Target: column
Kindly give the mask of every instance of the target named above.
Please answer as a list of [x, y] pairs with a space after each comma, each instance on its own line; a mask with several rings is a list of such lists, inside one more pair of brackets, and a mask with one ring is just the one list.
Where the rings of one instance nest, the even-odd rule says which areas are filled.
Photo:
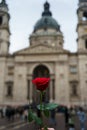
[[55, 100], [55, 81], [56, 80], [52, 79], [52, 87], [53, 85], [52, 89], [53, 95], [53, 100]]
[[32, 98], [33, 90], [32, 86], [33, 88], [32, 81], [31, 79], [30, 82], [30, 103], [32, 103]]
[[30, 89], [30, 80], [28, 80], [27, 83], [27, 98], [29, 101], [29, 97]]
[[52, 78], [50, 81], [50, 90], [49, 88], [50, 94], [50, 102], [53, 102], [53, 89], [52, 82]]

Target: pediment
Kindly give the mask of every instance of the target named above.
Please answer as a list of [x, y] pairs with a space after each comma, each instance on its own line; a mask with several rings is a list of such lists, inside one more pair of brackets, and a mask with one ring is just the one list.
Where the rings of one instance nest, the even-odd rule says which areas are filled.
[[31, 46], [22, 50], [19, 51], [14, 54], [33, 54], [37, 53], [35, 54], [42, 53], [40, 54], [45, 53], [50, 53], [63, 52], [63, 50], [62, 49], [58, 49], [58, 48], [47, 45], [43, 44], [39, 44], [37, 45]]

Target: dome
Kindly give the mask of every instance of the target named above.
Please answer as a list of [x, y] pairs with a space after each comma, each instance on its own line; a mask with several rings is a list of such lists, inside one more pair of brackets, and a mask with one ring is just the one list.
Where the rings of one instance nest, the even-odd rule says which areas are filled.
[[87, 0], [79, 0], [79, 2], [87, 2]]
[[49, 16], [45, 16], [43, 17], [39, 20], [37, 22], [35, 25], [34, 29], [35, 31], [39, 29], [45, 29], [50, 28], [54, 29], [59, 30], [60, 27], [56, 21], [56, 20]]
[[39, 29], [48, 29], [49, 28], [57, 30], [57, 31], [60, 30], [60, 26], [54, 18], [52, 18], [52, 14], [49, 10], [50, 5], [49, 4], [47, 1], [44, 5], [44, 12], [42, 14], [42, 18], [36, 22], [35, 26], [34, 27], [34, 31], [37, 31]]

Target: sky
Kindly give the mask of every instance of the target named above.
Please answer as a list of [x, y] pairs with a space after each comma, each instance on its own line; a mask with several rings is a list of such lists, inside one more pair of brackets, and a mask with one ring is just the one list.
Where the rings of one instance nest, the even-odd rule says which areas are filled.
[[[33, 31], [35, 24], [37, 21], [37, 20], [41, 18], [41, 15], [43, 11], [43, 4], [44, 4], [46, 0], [6, 0], [7, 3], [9, 8], [9, 13], [11, 17], [10, 20], [10, 29], [11, 33], [10, 40], [10, 53], [12, 53], [19, 50], [24, 48], [29, 47], [29, 37], [30, 35]], [[77, 50], [77, 41], [76, 43], [77, 35], [76, 31], [77, 21], [77, 17], [76, 13], [78, 6], [78, 0], [48, 0], [48, 1], [50, 4], [50, 9], [53, 15], [53, 18], [57, 21], [61, 28], [62, 33], [63, 31], [64, 41], [64, 48], [71, 51], [72, 52], [76, 52]]]

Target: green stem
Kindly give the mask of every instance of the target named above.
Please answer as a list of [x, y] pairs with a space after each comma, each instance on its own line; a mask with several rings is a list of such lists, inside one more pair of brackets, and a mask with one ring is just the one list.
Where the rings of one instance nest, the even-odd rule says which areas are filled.
[[[40, 107], [41, 119], [42, 117], [42, 108], [43, 110], [42, 104], [43, 92], [40, 92]], [[41, 126], [42, 129], [43, 125], [43, 123]]]
[[42, 102], [43, 92], [40, 92], [40, 109], [42, 113]]
[[[42, 118], [43, 107], [42, 100], [44, 93], [45, 92], [40, 92], [40, 104], [41, 116]], [[44, 130], [49, 130], [46, 128], [48, 127], [44, 125], [44, 122], [41, 127], [42, 128], [43, 126]], [[45, 109], [45, 106], [44, 107]]]

